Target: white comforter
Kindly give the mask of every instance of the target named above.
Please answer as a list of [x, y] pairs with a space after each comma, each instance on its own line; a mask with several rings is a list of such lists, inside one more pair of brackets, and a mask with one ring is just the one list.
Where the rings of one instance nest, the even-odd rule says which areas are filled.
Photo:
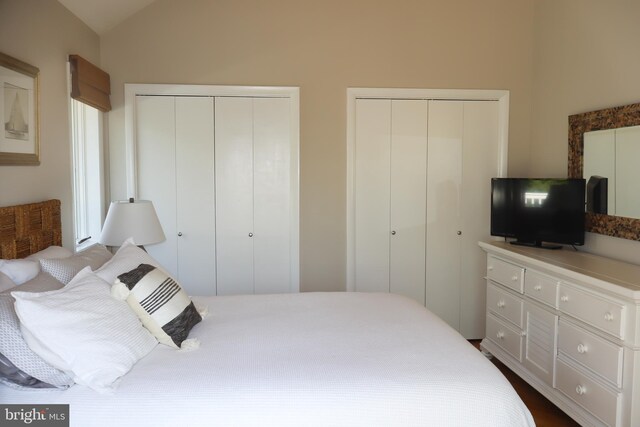
[[78, 384], [65, 391], [20, 392], [0, 386], [0, 403], [70, 403], [71, 426], [352, 426], [470, 426], [513, 427], [534, 425], [531, 415], [508, 382], [497, 369], [457, 333], [433, 314], [407, 298], [385, 294], [334, 293], [304, 293], [299, 294], [194, 298], [196, 305], [208, 305], [209, 315], [191, 331], [190, 338], [199, 338], [200, 349], [184, 353], [160, 345], [136, 365], [122, 380], [115, 394], [100, 395]]

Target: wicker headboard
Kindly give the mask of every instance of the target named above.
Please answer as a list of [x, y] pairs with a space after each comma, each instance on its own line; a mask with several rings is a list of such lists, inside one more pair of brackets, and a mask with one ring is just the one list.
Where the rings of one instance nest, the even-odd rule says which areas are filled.
[[43, 202], [4, 207], [0, 207], [0, 258], [7, 259], [22, 258], [53, 245], [61, 246], [62, 240], [60, 204], [60, 200], [49, 200]]

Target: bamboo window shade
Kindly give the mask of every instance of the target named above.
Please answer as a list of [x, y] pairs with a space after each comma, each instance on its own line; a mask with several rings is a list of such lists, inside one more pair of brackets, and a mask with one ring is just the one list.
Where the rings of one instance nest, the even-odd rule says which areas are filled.
[[69, 55], [69, 59], [71, 72], [71, 96], [72, 98], [96, 108], [101, 111], [106, 112], [111, 111], [110, 94], [110, 78], [109, 74], [78, 55]]

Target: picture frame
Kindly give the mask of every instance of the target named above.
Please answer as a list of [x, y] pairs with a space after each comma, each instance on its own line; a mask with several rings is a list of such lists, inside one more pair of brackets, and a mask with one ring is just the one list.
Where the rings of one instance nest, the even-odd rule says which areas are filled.
[[2, 121], [2, 127], [0, 131], [0, 165], [39, 165], [40, 140], [39, 135], [39, 69], [22, 61], [0, 52], [0, 117]]

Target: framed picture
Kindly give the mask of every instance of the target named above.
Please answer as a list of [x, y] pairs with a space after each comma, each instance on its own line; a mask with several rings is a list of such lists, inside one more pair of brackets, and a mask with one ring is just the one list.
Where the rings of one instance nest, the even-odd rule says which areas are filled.
[[0, 117], [2, 121], [2, 129], [0, 129], [0, 165], [39, 165], [39, 119], [38, 115], [39, 107], [38, 103], [39, 93], [39, 69], [0, 52]]

